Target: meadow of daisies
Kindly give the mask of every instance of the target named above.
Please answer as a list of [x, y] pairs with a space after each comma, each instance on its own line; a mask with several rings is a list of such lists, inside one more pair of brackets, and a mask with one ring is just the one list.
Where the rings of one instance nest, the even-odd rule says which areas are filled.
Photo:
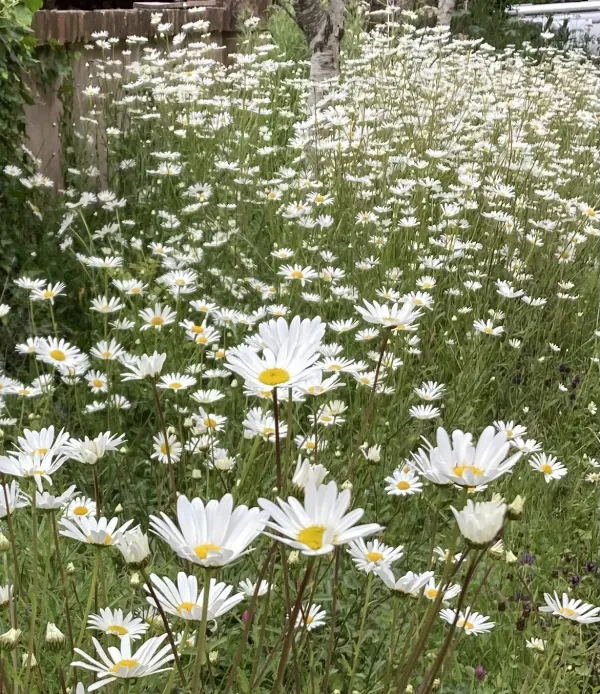
[[599, 507], [600, 221], [599, 200], [600, 72], [583, 55], [546, 46], [498, 51], [480, 42], [453, 40], [440, 29], [414, 29], [411, 14], [391, 14], [367, 33], [358, 12], [347, 28], [341, 76], [318, 105], [310, 108], [307, 63], [290, 51], [301, 44], [288, 18], [279, 16], [272, 31], [246, 21], [236, 54], [224, 65], [200, 15], [177, 36], [157, 18], [157, 44], [134, 37], [118, 60], [109, 36], [97, 36], [103, 59], [89, 62], [93, 83], [81, 96], [89, 108], [71, 133], [64, 190], [48, 182], [29, 153], [27, 166], [2, 166], [24, 225], [37, 227], [44, 248], [2, 282], [3, 371], [0, 376], [0, 692], [204, 692], [215, 693], [570, 692], [599, 692]]

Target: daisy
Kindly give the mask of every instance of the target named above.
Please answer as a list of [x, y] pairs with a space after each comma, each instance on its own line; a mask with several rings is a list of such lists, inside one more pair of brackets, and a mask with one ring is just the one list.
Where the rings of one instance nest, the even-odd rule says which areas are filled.
[[119, 529], [119, 519], [115, 517], [110, 520], [102, 516], [96, 519], [90, 516], [74, 515], [69, 518], [64, 518], [60, 519], [59, 523], [61, 527], [60, 534], [87, 544], [91, 544], [99, 546], [112, 546], [117, 545], [121, 536], [133, 522], [133, 520], [126, 521]]
[[470, 498], [463, 509], [459, 512], [453, 506], [451, 508], [463, 537], [476, 547], [483, 547], [494, 541], [503, 526], [507, 508], [506, 504], [501, 501], [479, 502], [474, 503]]
[[[244, 438], [249, 439], [261, 436], [264, 441], [275, 442], [276, 427], [274, 418], [272, 412], [263, 412], [260, 407], [250, 409], [242, 423], [244, 431]], [[284, 438], [287, 434], [287, 426], [279, 421], [279, 434], [280, 438]]]
[[166, 353], [159, 354], [156, 350], [152, 355], [143, 354], [141, 357], [137, 357], [133, 363], [125, 365], [129, 372], [122, 376], [122, 381], [141, 380], [147, 377], [151, 378], [159, 375], [166, 359]]
[[103, 360], [112, 360], [119, 359], [124, 353], [122, 346], [112, 338], [110, 342], [106, 341], [99, 341], [95, 347], [91, 349], [90, 354], [96, 358]]
[[297, 617], [295, 626], [297, 629], [304, 628], [308, 631], [312, 631], [321, 627], [324, 626], [327, 613], [319, 604], [313, 604], [309, 607], [303, 605], [300, 612]]
[[222, 432], [227, 421], [227, 417], [207, 412], [201, 407], [198, 415], [193, 415], [193, 419], [200, 433], [204, 433], [208, 431], [213, 432]]
[[297, 315], [289, 325], [283, 318], [260, 324], [259, 333], [265, 345], [261, 359], [253, 349], [245, 345], [227, 353], [225, 367], [244, 378], [248, 387], [258, 391], [271, 390], [278, 387], [289, 388], [307, 381], [320, 371], [321, 367], [316, 364], [319, 357], [318, 349], [325, 330], [325, 325], [320, 318], [302, 320]]
[[221, 400], [225, 397], [224, 393], [216, 389], [208, 389], [206, 390], [199, 390], [194, 392], [191, 396], [193, 400], [200, 404], [211, 404]]
[[414, 311], [414, 307], [410, 302], [399, 306], [399, 303], [389, 304], [379, 304], [376, 300], [373, 303], [363, 300], [365, 307], [356, 305], [355, 308], [361, 315], [366, 322], [373, 324], [377, 324], [387, 327], [398, 328], [406, 330], [411, 328], [422, 314], [419, 310]]
[[108, 392], [108, 379], [106, 374], [102, 372], [93, 370], [88, 372], [85, 376], [85, 379], [92, 392], [93, 393]]
[[496, 421], [492, 424], [498, 432], [504, 432], [508, 440], [518, 439], [525, 436], [527, 432], [527, 428], [512, 421], [505, 422], [501, 421]]
[[553, 596], [547, 593], [544, 594], [546, 605], [539, 608], [540, 612], [545, 612], [550, 613], [555, 616], [571, 620], [581, 624], [588, 624], [600, 622], [600, 607], [595, 607], [578, 599], [571, 598], [564, 592], [561, 599], [555, 591]]
[[392, 564], [400, 559], [403, 554], [404, 546], [392, 547], [388, 546], [377, 540], [366, 542], [361, 538], [350, 542], [347, 550], [357, 568], [367, 574], [380, 569], [384, 566], [389, 568]]
[[533, 637], [525, 642], [527, 648], [536, 650], [540, 652], [545, 652], [547, 642], [539, 638]]
[[172, 669], [162, 667], [175, 658], [170, 645], [159, 648], [168, 635], [164, 634], [160, 636], [148, 639], [134, 654], [131, 650], [131, 640], [129, 636], [124, 636], [120, 643], [120, 647], [110, 647], [107, 654], [96, 639], [91, 638], [100, 660], [96, 660], [77, 647], [74, 651], [85, 660], [83, 661], [73, 661], [72, 666], [86, 669], [96, 673], [99, 681], [88, 687], [88, 691], [94, 691], [119, 679], [130, 679], [144, 677]]
[[518, 452], [506, 458], [510, 445], [504, 432], [497, 432], [490, 426], [483, 431], [476, 446], [472, 443], [472, 434], [456, 430], [450, 436], [441, 426], [437, 431], [437, 447], [427, 443], [428, 451], [421, 449], [417, 455], [413, 456], [413, 461], [418, 472], [434, 483], [444, 483], [451, 482], [461, 486], [474, 487], [491, 482], [511, 470], [523, 454]]
[[504, 332], [504, 326], [494, 326], [493, 320], [478, 320], [474, 321], [473, 326], [476, 331], [486, 335], [490, 335], [496, 337], [500, 337]]
[[550, 483], [550, 481], [562, 478], [567, 475], [568, 471], [564, 464], [558, 461], [556, 457], [547, 455], [543, 453], [535, 453], [529, 462], [531, 467], [543, 473], [546, 483]]
[[409, 408], [409, 415], [414, 418], [421, 420], [425, 420], [434, 419], [440, 416], [441, 410], [438, 408], [431, 405], [417, 405]]
[[38, 452], [31, 454], [21, 453], [21, 452], [8, 456], [0, 456], [0, 471], [7, 474], [18, 477], [33, 477], [39, 491], [43, 492], [42, 479], [52, 486], [51, 475], [59, 469], [66, 462], [67, 457], [63, 455], [57, 455], [56, 457], [54, 452], [51, 450], [43, 455]]
[[175, 322], [177, 315], [168, 305], [163, 307], [161, 303], [156, 303], [153, 309], [150, 308], [146, 308], [139, 311], [139, 315], [145, 323], [140, 329], [144, 331], [152, 328], [160, 330], [165, 326], [169, 325]]
[[[429, 580], [423, 592], [424, 596], [429, 600], [435, 600], [442, 589], [441, 583], [437, 584], [435, 578], [432, 576]], [[443, 603], [444, 603], [460, 594], [461, 590], [461, 586], [456, 584], [448, 585], [443, 589]]]
[[[239, 582], [239, 587], [245, 597], [253, 597], [256, 590], [256, 582], [252, 583], [250, 579], [247, 578]], [[258, 586], [257, 596], [260, 597], [264, 596], [271, 588], [270, 584], [266, 581], [262, 580], [259, 587]]]
[[423, 485], [418, 476], [411, 471], [405, 471], [404, 468], [399, 468], [394, 471], [392, 475], [385, 478], [385, 480], [388, 484], [385, 489], [388, 495], [405, 496], [421, 493], [423, 490]]
[[309, 266], [303, 268], [300, 264], [292, 265], [283, 265], [278, 272], [278, 275], [282, 276], [285, 280], [292, 281], [296, 280], [300, 282], [301, 286], [305, 286], [306, 283], [309, 283], [318, 276], [317, 272]]
[[37, 353], [36, 358], [39, 360], [56, 367], [73, 367], [77, 364], [77, 359], [81, 356], [81, 352], [63, 339], [58, 339], [50, 336], [49, 338], [40, 338], [36, 346]]
[[93, 311], [106, 314], [117, 312], [124, 308], [124, 306], [117, 297], [108, 298], [105, 296], [100, 296], [94, 299], [93, 298], [90, 308]]
[[184, 494], [177, 498], [177, 513], [178, 527], [162, 512], [160, 518], [150, 515], [150, 524], [152, 531], [164, 540], [178, 556], [205, 567], [222, 566], [229, 564], [248, 551], [248, 547], [264, 529], [268, 515], [257, 508], [248, 509], [244, 504], [233, 509], [233, 497], [227, 493], [220, 501], [211, 500], [205, 505], [199, 497], [189, 500]]
[[195, 377], [174, 373], [170, 373], [162, 376], [157, 384], [158, 388], [174, 390], [175, 391], [184, 390], [193, 386], [197, 383]]
[[428, 381], [421, 384], [422, 385], [413, 389], [416, 395], [423, 400], [430, 402], [438, 400], [443, 396], [445, 389], [445, 384], [439, 384], [433, 381]]
[[121, 609], [112, 610], [111, 608], [99, 609], [99, 614], [93, 614], [88, 617], [88, 629], [101, 631], [109, 635], [114, 635], [120, 638], [129, 636], [132, 641], [139, 639], [149, 629], [148, 625], [141, 618], [135, 618], [131, 612], [124, 616]]
[[183, 448], [177, 437], [173, 434], [168, 434], [166, 441], [164, 435], [161, 431], [159, 434], [153, 437], [153, 452], [150, 457], [164, 464], [172, 464], [180, 460]]
[[76, 492], [76, 486], [72, 485], [62, 494], [58, 496], [51, 495], [47, 492], [41, 492], [36, 491], [36, 507], [38, 510], [45, 511], [57, 510], [61, 509], [70, 502]]
[[[202, 621], [204, 588], [198, 591], [198, 584], [195, 576], [179, 572], [177, 576], [177, 585], [168, 578], [161, 578], [155, 574], [150, 574], [150, 579], [153, 585], [155, 594], [163, 610], [167, 613], [189, 621]], [[239, 593], [229, 597], [234, 587], [218, 582], [213, 577], [210, 581], [208, 600], [208, 609], [207, 616], [208, 620], [214, 620], [231, 610], [245, 598], [244, 594]], [[156, 608], [157, 606], [153, 597], [148, 596], [147, 600], [150, 605]], [[145, 590], [150, 593], [149, 587], [145, 585]]]
[[36, 453], [43, 456], [49, 453], [58, 454], [62, 453], [69, 440], [69, 434], [62, 430], [55, 436], [55, 432], [54, 425], [37, 431], [24, 429], [23, 435], [17, 438], [18, 447], [14, 454], [21, 453], [32, 456]]
[[322, 464], [313, 464], [306, 458], [303, 459], [301, 454], [299, 454], [295, 471], [291, 482], [297, 487], [304, 490], [308, 483], [318, 487], [322, 483], [329, 472]]
[[[466, 635], [488, 633], [495, 626], [494, 622], [489, 621], [489, 617], [484, 616], [477, 612], [471, 612], [469, 607], [464, 611], [460, 611], [456, 624], [456, 628], [463, 629]], [[450, 624], [454, 624], [457, 614], [456, 610], [447, 608], [440, 611], [440, 617]]]
[[0, 485], [0, 519], [4, 518], [9, 514], [13, 514], [16, 509], [26, 507], [29, 505], [30, 501], [28, 497], [22, 492], [18, 483], [14, 480], [9, 484]]
[[414, 573], [410, 571], [396, 580], [390, 568], [384, 564], [375, 571], [376, 575], [380, 578], [389, 589], [404, 595], [416, 596], [434, 575], [433, 571], [428, 571], [421, 573]]
[[274, 520], [267, 522], [267, 526], [284, 536], [271, 536], [297, 549], [302, 550], [303, 554], [315, 556], [332, 552], [335, 546], [346, 544], [350, 541], [378, 532], [383, 527], [375, 523], [356, 526], [363, 514], [363, 509], [356, 509], [346, 514], [351, 498], [350, 490], [346, 489], [339, 493], [335, 482], [317, 487], [313, 484], [307, 485], [304, 491], [304, 507], [294, 497], [289, 497], [287, 502], [277, 498], [278, 505], [264, 498], [257, 499], [260, 507], [267, 511]]
[[54, 299], [59, 296], [64, 296], [64, 290], [66, 285], [60, 282], [55, 284], [48, 284], [45, 288], [41, 287], [32, 288], [31, 295], [32, 300], [37, 301], [48, 301], [52, 304], [54, 304]]
[[98, 434], [93, 440], [86, 436], [82, 439], [71, 438], [64, 449], [65, 454], [71, 459], [91, 465], [103, 458], [106, 453], [115, 452], [125, 441], [124, 435], [119, 435], [113, 434], [109, 431]]

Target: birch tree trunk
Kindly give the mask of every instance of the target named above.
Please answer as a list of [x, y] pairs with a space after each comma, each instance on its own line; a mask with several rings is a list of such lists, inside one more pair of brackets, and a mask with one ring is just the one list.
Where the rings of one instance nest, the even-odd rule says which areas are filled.
[[437, 17], [438, 15], [438, 25], [447, 26], [449, 27], [451, 23], [453, 13], [455, 9], [456, 5], [456, 0], [438, 0]]
[[310, 80], [313, 84], [309, 94], [309, 110], [313, 108], [321, 99], [325, 93], [328, 81], [335, 79], [339, 75], [340, 63], [340, 43], [343, 33], [344, 11], [344, 0], [330, 0], [327, 8], [322, 5], [320, 0], [292, 0], [296, 19], [304, 34], [308, 44], [311, 56]]

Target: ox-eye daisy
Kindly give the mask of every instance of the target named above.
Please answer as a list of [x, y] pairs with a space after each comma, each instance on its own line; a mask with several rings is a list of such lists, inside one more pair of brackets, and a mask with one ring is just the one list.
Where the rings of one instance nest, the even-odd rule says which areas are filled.
[[168, 544], [177, 555], [192, 562], [206, 567], [227, 565], [246, 552], [248, 547], [264, 529], [268, 515], [257, 508], [248, 508], [243, 505], [233, 509], [233, 497], [227, 493], [220, 501], [211, 500], [205, 505], [199, 497], [189, 500], [183, 495], [177, 499], [177, 519], [179, 527], [162, 512], [160, 518], [150, 515], [150, 528]]
[[406, 496], [423, 492], [423, 485], [418, 476], [409, 470], [407, 472], [404, 468], [400, 468], [394, 471], [392, 475], [385, 478], [387, 485], [385, 489], [388, 495]]
[[303, 505], [295, 498], [289, 496], [287, 502], [277, 498], [278, 505], [264, 498], [258, 500], [259, 505], [269, 513], [274, 520], [267, 523], [268, 527], [280, 533], [283, 537], [275, 536], [279, 540], [309, 555], [319, 555], [331, 552], [335, 546], [346, 544], [352, 540], [379, 532], [383, 528], [378, 524], [355, 525], [363, 515], [363, 509], [356, 509], [346, 514], [351, 498], [351, 491], [347, 489], [338, 494], [336, 483], [332, 481], [328, 484], [317, 487], [313, 484], [308, 484], [305, 489], [305, 500]]
[[[487, 633], [495, 626], [494, 622], [489, 621], [489, 617], [484, 616], [477, 612], [471, 612], [469, 608], [464, 611], [460, 611], [456, 625], [457, 629], [463, 629], [466, 635]], [[449, 624], [453, 624], [456, 618], [456, 611], [448, 608], [440, 611], [440, 617]]]
[[87, 688], [89, 692], [96, 690], [119, 679], [127, 679], [138, 678], [159, 673], [172, 668], [162, 667], [175, 658], [170, 645], [159, 648], [168, 635], [164, 634], [160, 636], [148, 639], [134, 654], [131, 650], [131, 640], [129, 636], [124, 636], [120, 643], [120, 647], [110, 647], [107, 654], [98, 641], [94, 637], [92, 641], [100, 659], [96, 660], [80, 649], [76, 647], [75, 652], [82, 657], [85, 661], [74, 661], [71, 666], [80, 667], [98, 674], [98, 681]]
[[121, 609], [113, 610], [109, 608], [99, 609], [99, 614], [90, 615], [88, 621], [89, 629], [103, 631], [105, 634], [118, 636], [120, 638], [128, 636], [133, 640], [139, 639], [148, 629], [148, 624], [144, 622], [141, 618], [135, 618], [132, 613], [125, 615]]
[[584, 602], [579, 599], [570, 598], [567, 593], [563, 593], [561, 599], [555, 591], [553, 596], [547, 593], [544, 594], [546, 605], [538, 609], [542, 612], [547, 612], [555, 616], [571, 620], [583, 624], [590, 624], [596, 622], [600, 622], [600, 608]]
[[357, 568], [368, 574], [379, 569], [384, 566], [389, 567], [402, 557], [404, 547], [401, 545], [397, 547], [390, 547], [375, 539], [367, 542], [360, 538], [349, 543], [348, 552]]

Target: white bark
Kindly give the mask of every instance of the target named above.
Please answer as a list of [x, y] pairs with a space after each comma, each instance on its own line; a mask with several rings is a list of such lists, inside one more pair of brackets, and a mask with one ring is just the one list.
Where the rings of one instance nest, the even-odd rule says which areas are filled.
[[328, 8], [324, 8], [320, 0], [293, 0], [296, 18], [307, 40], [311, 55], [310, 81], [314, 84], [309, 95], [309, 107], [312, 111], [313, 106], [319, 102], [325, 93], [328, 82], [335, 79], [339, 75], [340, 63], [340, 43], [343, 32], [344, 10], [344, 0], [330, 0]]
[[453, 14], [456, 7], [456, 0], [438, 0], [438, 6], [437, 10], [438, 20], [438, 25], [445, 26], [450, 26]]

